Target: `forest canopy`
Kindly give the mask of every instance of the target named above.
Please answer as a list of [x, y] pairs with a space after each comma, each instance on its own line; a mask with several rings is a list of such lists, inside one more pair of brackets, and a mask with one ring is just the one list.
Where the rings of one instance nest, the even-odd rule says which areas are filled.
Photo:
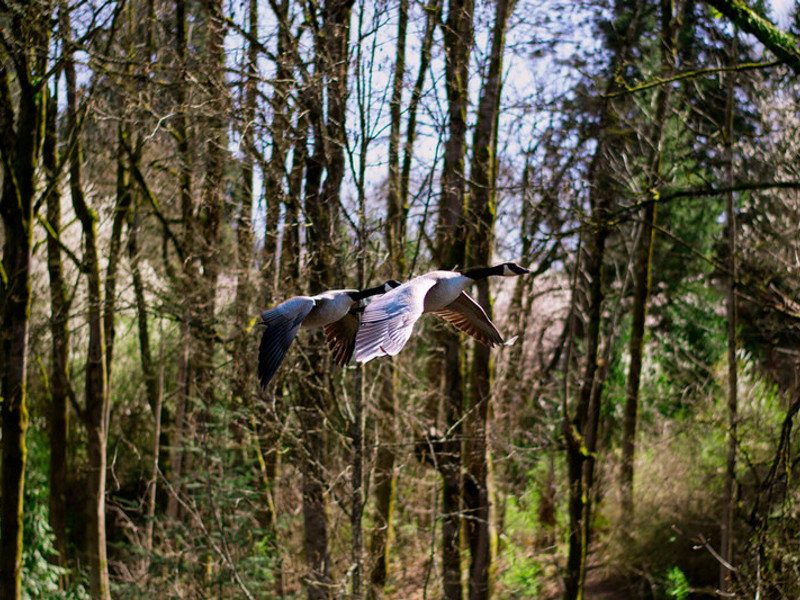
[[378, 0], [0, 0], [0, 311], [0, 476], [0, 598], [78, 598], [541, 599], [792, 598], [800, 597], [800, 439], [795, 431], [800, 404], [800, 18], [796, 3], [695, 0]]

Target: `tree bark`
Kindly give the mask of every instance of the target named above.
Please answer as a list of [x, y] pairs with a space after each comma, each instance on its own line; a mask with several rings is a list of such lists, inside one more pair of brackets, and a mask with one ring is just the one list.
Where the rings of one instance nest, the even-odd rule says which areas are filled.
[[105, 339], [105, 346], [106, 378], [109, 385], [111, 380], [111, 371], [113, 356], [115, 329], [116, 288], [119, 263], [122, 253], [122, 236], [123, 228], [128, 219], [131, 204], [132, 192], [127, 164], [127, 155], [126, 146], [131, 147], [130, 135], [127, 124], [121, 122], [118, 126], [117, 178], [116, 200], [112, 222], [112, 228], [108, 252], [108, 262], [106, 270], [104, 297], [103, 327]]
[[196, 391], [202, 404], [207, 408], [214, 403], [214, 356], [216, 332], [216, 314], [217, 286], [220, 268], [219, 232], [222, 220], [222, 201], [224, 165], [227, 145], [226, 127], [224, 117], [227, 106], [227, 89], [224, 79], [224, 42], [225, 30], [223, 24], [222, 0], [203, 0], [201, 4], [205, 30], [204, 67], [204, 85], [208, 112], [203, 121], [203, 131], [205, 139], [204, 156], [204, 176], [197, 221], [199, 237], [195, 237], [196, 247], [202, 267], [201, 279], [196, 282], [195, 295], [198, 325], [194, 330], [197, 342], [192, 360], [195, 368]]
[[[626, 387], [626, 396], [623, 418], [622, 454], [620, 468], [620, 531], [625, 533], [629, 527], [623, 525], [622, 521], [629, 523], [634, 513], [634, 476], [636, 437], [647, 306], [650, 297], [652, 255], [657, 215], [657, 204], [655, 200], [645, 205], [642, 211], [642, 223], [634, 254], [633, 277], [633, 303], [631, 311], [631, 335], [629, 345], [630, 362]], [[652, 152], [648, 158], [647, 189], [656, 189], [661, 179], [660, 167], [662, 152], [662, 143], [672, 86], [660, 86], [656, 94], [656, 111], [651, 144]], [[661, 10], [661, 74], [666, 80], [674, 69], [677, 28], [674, 23], [673, 4], [667, 0], [662, 0], [660, 4]]]
[[[726, 220], [728, 264], [728, 278], [726, 294], [727, 348], [728, 370], [727, 374], [728, 416], [728, 446], [725, 475], [723, 488], [720, 551], [720, 588], [723, 593], [731, 590], [733, 581], [731, 581], [734, 549], [734, 518], [736, 503], [735, 492], [737, 452], [738, 404], [738, 375], [736, 357], [737, 342], [736, 333], [738, 324], [736, 288], [737, 272], [737, 224], [733, 191], [726, 193]], [[735, 89], [736, 73], [732, 70], [728, 76], [724, 127], [724, 153], [727, 184], [730, 189], [734, 182], [734, 137]], [[738, 43], [738, 30], [733, 38], [731, 56], [736, 58]]]
[[[21, 580], [23, 499], [26, 453], [25, 439], [28, 423], [28, 413], [26, 405], [26, 383], [28, 320], [31, 295], [30, 280], [30, 262], [32, 241], [31, 224], [33, 216], [30, 189], [28, 193], [14, 189], [11, 171], [7, 168], [3, 176], [4, 185], [2, 205], [5, 234], [2, 267], [8, 278], [3, 285], [0, 360], [2, 367], [2, 443], [2, 504], [0, 510], [0, 530], [2, 534], [0, 549], [0, 593], [5, 598], [21, 598]], [[23, 185], [34, 182], [33, 165], [29, 166], [31, 174], [28, 182], [17, 181]], [[26, 170], [19, 161], [15, 170]], [[16, 207], [18, 197], [22, 200], [21, 206]], [[35, 156], [28, 156], [31, 161]]]
[[[407, 118], [406, 133], [403, 151], [403, 158], [399, 184], [400, 190], [400, 206], [408, 207], [411, 164], [416, 133], [417, 116], [420, 100], [422, 98], [424, 83], [431, 59], [431, 51], [437, 24], [440, 17], [442, 0], [430, 0], [425, 8], [426, 20], [425, 30], [421, 44], [418, 70], [407, 112]], [[405, 265], [401, 272], [406, 273]]]
[[[565, 581], [566, 600], [575, 600], [583, 597], [586, 572], [586, 563], [591, 535], [591, 514], [594, 491], [595, 465], [603, 383], [604, 370], [598, 371], [600, 360], [600, 339], [604, 298], [603, 279], [606, 242], [610, 231], [609, 220], [612, 203], [618, 192], [613, 170], [612, 159], [626, 151], [624, 131], [618, 125], [617, 111], [624, 110], [612, 105], [609, 96], [618, 86], [613, 74], [617, 72], [617, 66], [624, 63], [640, 32], [639, 21], [642, 15], [642, 2], [638, 2], [632, 7], [619, 3], [615, 9], [618, 16], [630, 11], [630, 17], [624, 21], [626, 28], [618, 32], [619, 47], [612, 57], [603, 101], [600, 105], [597, 145], [586, 177], [591, 185], [589, 200], [591, 213], [586, 223], [586, 261], [583, 272], [587, 279], [586, 288], [585, 363], [574, 417], [564, 414], [569, 492], [568, 510], [569, 518], [568, 553]], [[580, 293], [576, 288], [572, 294]]]
[[390, 126], [388, 160], [388, 190], [386, 204], [385, 239], [392, 265], [401, 274], [405, 273], [405, 255], [406, 223], [408, 206], [401, 194], [401, 175], [399, 155], [400, 151], [402, 98], [404, 79], [406, 69], [405, 62], [409, 0], [400, 0], [398, 11], [398, 22], [396, 52], [396, 59], [393, 72], [392, 93], [390, 104]]
[[25, 443], [28, 421], [26, 401], [28, 336], [31, 298], [31, 261], [34, 200], [37, 188], [37, 171], [43, 141], [47, 103], [47, 76], [50, 36], [49, 7], [43, 7], [37, 12], [7, 11], [8, 31], [15, 39], [6, 40], [4, 53], [7, 58], [0, 62], [0, 151], [3, 171], [0, 210], [4, 226], [4, 242], [0, 278], [0, 393], [2, 397], [2, 492], [0, 496], [0, 597], [17, 600], [21, 594], [21, 567], [23, 544], [23, 498], [27, 449]]
[[186, 412], [191, 391], [193, 367], [191, 360], [193, 345], [191, 326], [194, 307], [194, 283], [198, 278], [194, 262], [194, 230], [193, 173], [188, 113], [187, 38], [186, 0], [175, 0], [176, 34], [176, 52], [178, 64], [178, 75], [175, 83], [177, 111], [175, 127], [179, 165], [179, 180], [182, 233], [182, 266], [179, 285], [182, 297], [177, 385], [178, 389], [174, 426], [172, 437], [173, 447], [170, 458], [170, 477], [172, 492], [168, 501], [167, 515], [173, 519], [179, 519], [181, 510], [178, 498], [181, 493], [183, 468], [183, 447], [185, 431]]
[[254, 183], [255, 145], [254, 133], [256, 113], [258, 68], [257, 63], [259, 54], [256, 42], [258, 38], [258, 4], [256, 0], [250, 0], [248, 7], [248, 31], [250, 38], [247, 43], [247, 56], [242, 75], [245, 82], [244, 117], [242, 136], [242, 144], [244, 151], [241, 170], [241, 184], [239, 188], [239, 213], [236, 224], [237, 275], [235, 304], [235, 340], [233, 361], [234, 369], [232, 388], [234, 398], [245, 399], [252, 384], [250, 361], [252, 346], [250, 332], [250, 307], [254, 294], [254, 287], [251, 277], [253, 255], [252, 214]]
[[370, 545], [371, 566], [367, 596], [368, 600], [377, 600], [383, 597], [383, 593], [388, 577], [388, 566], [390, 551], [390, 542], [393, 527], [392, 518], [394, 507], [394, 491], [396, 479], [395, 469], [396, 455], [393, 447], [397, 439], [395, 379], [396, 370], [392, 364], [386, 364], [381, 372], [381, 387], [379, 395], [376, 418], [377, 442], [378, 446], [373, 469], [374, 510], [372, 534]]
[[[493, 371], [490, 348], [482, 344], [475, 344], [471, 373], [470, 404], [465, 419], [464, 463], [465, 470], [463, 495], [467, 538], [471, 554], [469, 577], [469, 600], [485, 600], [490, 597], [493, 586], [493, 570], [496, 542], [493, 524], [493, 487], [491, 479], [490, 454], [487, 434], [491, 410], [490, 406]], [[485, 265], [491, 262], [494, 238], [494, 224], [496, 215], [497, 133], [502, 83], [502, 69], [507, 25], [515, 0], [498, 0], [497, 4], [486, 78], [482, 88], [472, 146], [473, 154], [470, 175], [471, 187], [467, 225], [467, 263], [474, 265]], [[488, 280], [484, 279], [477, 282], [477, 301], [486, 310], [488, 317], [492, 319], [492, 302]]]
[[96, 600], [108, 600], [110, 596], [106, 541], [105, 506], [106, 478], [106, 454], [108, 411], [107, 377], [103, 315], [102, 280], [100, 269], [97, 234], [96, 230], [97, 216], [87, 203], [84, 195], [82, 179], [82, 152], [78, 133], [76, 72], [71, 47], [71, 25], [68, 14], [60, 12], [62, 32], [65, 42], [65, 54], [64, 69], [67, 86], [67, 121], [74, 143], [69, 165], [70, 189], [74, 211], [83, 228], [84, 243], [83, 270], [86, 277], [88, 292], [88, 315], [89, 337], [86, 368], [84, 423], [87, 431], [89, 467], [88, 472], [89, 499], [87, 521], [87, 548], [90, 570], [90, 588], [92, 597]]
[[[374, 512], [370, 548], [370, 568], [367, 600], [376, 600], [382, 597], [388, 574], [389, 542], [391, 538], [395, 475], [395, 455], [393, 444], [396, 439], [396, 429], [394, 421], [396, 400], [394, 381], [396, 375], [395, 362], [390, 362], [380, 371], [381, 383], [376, 414], [377, 450], [373, 468]], [[398, 9], [398, 22], [396, 52], [390, 107], [390, 127], [388, 161], [388, 191], [386, 202], [385, 242], [389, 257], [388, 263], [391, 276], [403, 278], [405, 274], [405, 255], [407, 204], [401, 194], [400, 150], [402, 117], [401, 113], [405, 63], [409, 1], [401, 0]]]
[[[68, 464], [69, 400], [74, 396], [69, 374], [69, 346], [70, 334], [68, 317], [70, 304], [69, 293], [63, 272], [61, 250], [58, 238], [61, 233], [61, 195], [56, 181], [59, 169], [57, 150], [56, 103], [52, 97], [47, 110], [47, 124], [43, 149], [43, 162], [51, 191], [47, 198], [46, 219], [50, 232], [47, 238], [47, 254], [51, 307], [50, 326], [52, 339], [51, 368], [49, 379], [49, 392], [50, 406], [48, 418], [48, 425], [50, 436], [50, 476], [49, 521], [53, 530], [56, 555], [53, 562], [62, 567], [66, 567], [66, 532], [67, 518], [66, 499]], [[67, 585], [67, 573], [59, 579], [62, 590]]]
[[800, 74], [800, 50], [798, 46], [798, 42], [795, 37], [781, 30], [768, 20], [757, 13], [742, 0], [704, 0], [708, 4], [723, 14], [736, 26], [757, 38], [765, 47], [769, 49], [782, 61], [793, 70], [796, 75]]
[[[90, 498], [88, 506], [87, 547], [90, 569], [90, 588], [92, 597], [96, 600], [109, 600], [110, 596], [106, 541], [105, 509], [106, 473], [106, 455], [108, 408], [105, 343], [103, 327], [103, 309], [102, 288], [96, 228], [97, 216], [85, 200], [82, 182], [82, 156], [80, 143], [76, 141], [70, 160], [70, 189], [75, 213], [82, 225], [84, 238], [83, 268], [87, 280], [89, 341], [87, 353], [84, 420], [87, 432], [89, 465], [88, 484]], [[67, 83], [67, 118], [70, 130], [76, 133], [77, 125], [77, 89], [74, 63], [70, 54], [65, 62], [65, 72]], [[65, 32], [69, 31], [70, 25], [65, 15], [62, 22]]]
[[469, 62], [473, 41], [473, 22], [474, 0], [449, 0], [446, 20], [443, 25], [443, 33], [445, 49], [445, 84], [448, 108], [448, 137], [445, 142], [443, 168], [441, 178], [441, 191], [436, 238], [437, 263], [451, 267], [464, 264], [465, 244], [455, 241], [462, 237], [466, 182], [465, 177], [465, 160], [468, 104], [469, 100], [468, 80]]
[[[311, 234], [307, 237], [309, 257], [308, 271], [309, 291], [312, 295], [334, 287], [344, 278], [334, 243], [338, 222], [340, 188], [344, 174], [345, 122], [347, 91], [349, 29], [352, 0], [328, 0], [324, 6], [322, 23], [312, 20], [312, 27], [315, 32], [315, 80], [303, 90], [302, 99], [314, 140], [314, 152], [306, 161], [304, 206]], [[303, 480], [304, 543], [307, 572], [307, 591], [309, 600], [322, 600], [332, 595], [326, 509], [326, 416], [328, 403], [327, 361], [324, 338], [319, 332], [308, 336], [307, 352], [312, 372], [302, 383], [298, 411], [301, 427], [302, 456], [300, 468]], [[326, 92], [328, 103], [327, 120], [322, 107], [323, 86]]]
[[[466, 124], [469, 95], [468, 86], [469, 60], [473, 42], [473, 0], [450, 0], [443, 28], [445, 52], [445, 84], [448, 108], [448, 136], [445, 144], [435, 248], [437, 262], [448, 269], [465, 263], [464, 215], [466, 184], [465, 174]], [[463, 344], [459, 335], [440, 325], [434, 331], [435, 344], [444, 350], [443, 357], [433, 357], [429, 365], [429, 377], [433, 389], [438, 389], [441, 380], [444, 405], [445, 438], [441, 455], [434, 460], [442, 475], [442, 561], [443, 597], [447, 600], [462, 600], [461, 558], [462, 500], [461, 442], [465, 387], [464, 358]]]

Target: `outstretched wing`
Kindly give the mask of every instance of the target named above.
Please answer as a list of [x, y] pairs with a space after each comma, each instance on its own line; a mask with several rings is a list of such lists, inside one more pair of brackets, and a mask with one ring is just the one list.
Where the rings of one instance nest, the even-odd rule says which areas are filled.
[[418, 278], [391, 290], [368, 304], [364, 312], [355, 342], [355, 360], [363, 363], [381, 356], [393, 356], [399, 353], [410, 337], [415, 323], [423, 313], [425, 296], [435, 283], [434, 279], [424, 279]]
[[314, 306], [314, 300], [307, 297], [295, 297], [268, 311], [262, 313], [262, 323], [265, 327], [259, 348], [258, 373], [261, 387], [266, 387], [284, 358], [302, 323]]
[[433, 312], [461, 331], [471, 336], [480, 342], [491, 347], [504, 344], [504, 340], [482, 307], [466, 293], [462, 292], [456, 300], [443, 308]]
[[347, 365], [351, 358], [355, 347], [356, 337], [359, 326], [359, 319], [358, 315], [355, 311], [351, 311], [341, 319], [332, 323], [325, 325], [323, 329], [328, 345], [333, 357], [334, 361], [338, 366], [343, 367]]

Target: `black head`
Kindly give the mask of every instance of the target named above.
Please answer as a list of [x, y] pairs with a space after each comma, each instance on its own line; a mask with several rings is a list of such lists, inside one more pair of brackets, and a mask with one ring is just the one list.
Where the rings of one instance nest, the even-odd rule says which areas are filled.
[[529, 269], [523, 267], [515, 263], [511, 262], [507, 262], [497, 266], [503, 267], [503, 276], [517, 276], [529, 273]]
[[390, 279], [385, 282], [383, 287], [386, 293], [392, 289], [399, 287], [402, 284], [394, 279]]

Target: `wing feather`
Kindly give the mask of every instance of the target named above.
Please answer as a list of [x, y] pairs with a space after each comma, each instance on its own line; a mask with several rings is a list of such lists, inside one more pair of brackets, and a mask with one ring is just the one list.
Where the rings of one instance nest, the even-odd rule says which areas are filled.
[[357, 314], [351, 311], [341, 319], [332, 323], [325, 325], [323, 329], [327, 342], [335, 363], [341, 367], [346, 366], [352, 356], [355, 347], [356, 337], [359, 326], [359, 318]]
[[425, 296], [435, 283], [434, 279], [416, 278], [398, 287], [375, 299], [366, 306], [355, 341], [355, 355], [356, 361], [364, 363], [375, 358], [388, 355], [393, 356], [399, 353], [412, 334], [414, 325], [423, 312]]
[[307, 297], [295, 297], [268, 311], [262, 313], [262, 323], [265, 327], [260, 344], [258, 362], [258, 374], [261, 386], [265, 388], [272, 378], [283, 360], [297, 333], [303, 321], [312, 309], [314, 305], [314, 300]]
[[455, 301], [440, 309], [433, 312], [461, 331], [476, 339], [480, 342], [490, 347], [504, 344], [504, 340], [482, 307], [466, 293], [462, 292]]

